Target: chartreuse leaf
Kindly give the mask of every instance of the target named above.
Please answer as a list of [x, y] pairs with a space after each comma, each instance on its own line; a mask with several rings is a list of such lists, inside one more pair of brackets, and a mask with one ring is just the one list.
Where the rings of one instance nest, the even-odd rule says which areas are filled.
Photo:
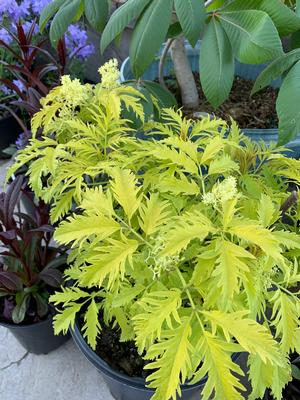
[[55, 305], [57, 305], [60, 303], [65, 303], [63, 304], [67, 305], [70, 303], [75, 302], [78, 300], [89, 297], [91, 295], [90, 294], [77, 287], [74, 286], [69, 288], [67, 287], [60, 289], [62, 290], [61, 292], [57, 292], [54, 294], [50, 296], [49, 301]]
[[269, 227], [274, 221], [279, 217], [279, 213], [276, 213], [276, 211], [273, 203], [271, 197], [263, 194], [262, 193], [261, 197], [257, 212], [258, 214], [258, 218], [261, 225], [265, 228]]
[[99, 334], [101, 331], [101, 326], [99, 322], [98, 311], [98, 306], [95, 301], [96, 300], [92, 299], [84, 315], [84, 322], [85, 322], [83, 327], [84, 337], [86, 337], [88, 343], [94, 351], [96, 348], [97, 342], [97, 338]]
[[299, 235], [294, 232], [284, 231], [278, 231], [280, 230], [272, 232], [273, 236], [277, 238], [281, 245], [287, 248], [288, 250], [293, 249], [299, 249], [300, 247], [300, 239]]
[[238, 345], [229, 343], [221, 339], [207, 331], [204, 331], [201, 336], [196, 349], [198, 356], [202, 361], [202, 364], [200, 368], [195, 374], [192, 383], [195, 383], [207, 375], [208, 377], [202, 392], [202, 399], [207, 400], [211, 399], [213, 394], [215, 399], [230, 400], [241, 400], [245, 397], [237, 390], [245, 391], [244, 387], [240, 382], [236, 374], [240, 375], [244, 375], [244, 374], [240, 367], [231, 360], [231, 353], [238, 349]]
[[221, 288], [222, 300], [223, 308], [226, 309], [231, 307], [231, 301], [235, 293], [239, 293], [240, 289], [240, 281], [246, 281], [247, 279], [246, 274], [249, 270], [246, 260], [249, 259], [256, 259], [253, 255], [239, 246], [227, 240], [220, 238], [216, 244], [216, 250], [218, 257], [216, 267], [212, 275], [216, 278], [217, 285]]
[[206, 97], [212, 105], [216, 108], [222, 104], [225, 101], [229, 94], [232, 86], [234, 75], [234, 59], [231, 45], [226, 33], [217, 19], [213, 17], [207, 27], [202, 41], [200, 57], [200, 76], [202, 88]]
[[119, 293], [114, 295], [114, 297], [112, 303], [113, 308], [121, 307], [128, 304], [144, 290], [145, 288], [144, 286], [140, 284], [136, 284], [135, 286], [122, 286], [121, 284], [121, 288]]
[[74, 329], [74, 327], [76, 315], [80, 310], [82, 306], [82, 304], [74, 303], [70, 303], [62, 310], [64, 311], [59, 311], [53, 318], [54, 321], [53, 324], [55, 334], [57, 335], [62, 332], [62, 333], [66, 334], [67, 333], [69, 328]]
[[256, 10], [244, 10], [240, 11], [223, 11], [218, 15], [222, 25], [228, 36], [233, 48], [236, 57], [240, 62], [252, 64], [264, 63], [282, 55], [283, 54], [282, 45], [278, 33], [274, 24], [270, 17], [265, 12]]
[[186, 248], [192, 239], [204, 240], [207, 235], [211, 232], [215, 232], [216, 230], [213, 226], [210, 220], [205, 216], [199, 212], [195, 211], [193, 212], [187, 213], [179, 217], [174, 218], [174, 222], [166, 234], [165, 238], [166, 244], [167, 242], [165, 249], [161, 253], [162, 256], [175, 254]]
[[57, 229], [55, 233], [55, 238], [59, 243], [68, 244], [74, 242], [72, 245], [74, 247], [79, 244], [80, 245], [83, 241], [92, 236], [96, 235], [99, 240], [103, 240], [105, 238], [111, 236], [115, 232], [116, 232], [120, 229], [120, 225], [115, 221], [113, 219], [102, 216], [93, 215], [89, 216], [85, 215], [75, 215], [69, 218], [65, 221], [63, 221]]
[[119, 7], [112, 15], [109, 20], [102, 34], [101, 39], [101, 52], [103, 53], [107, 47], [124, 29], [128, 24], [136, 18], [139, 17], [142, 12], [150, 1], [151, 0], [127, 0], [124, 4]]
[[173, 4], [173, 0], [157, 0], [151, 2], [139, 19], [134, 31], [130, 46], [130, 59], [133, 71], [136, 77], [141, 77], [156, 55], [166, 37], [171, 20]]
[[89, 23], [95, 30], [99, 32], [102, 31], [105, 25], [108, 15], [109, 9], [109, 5], [107, 0], [84, 0], [84, 9], [85, 15]]
[[83, 11], [83, 4], [82, 0], [68, 0], [66, 4], [61, 7], [56, 14], [51, 24], [49, 34], [52, 45], [56, 47], [58, 42], [66, 31], [69, 25], [80, 17]]
[[225, 7], [226, 11], [253, 10], [259, 10], [263, 11], [270, 16], [279, 32], [280, 35], [285, 36], [299, 29], [300, 29], [300, 19], [295, 13], [292, 9], [287, 6], [280, 0], [235, 0]]
[[111, 217], [114, 214], [112, 197], [110, 192], [108, 189], [105, 193], [102, 186], [91, 189], [87, 189], [83, 196], [83, 199], [80, 205], [80, 208], [84, 209], [90, 214], [103, 215], [107, 217]]
[[229, 155], [225, 154], [219, 158], [214, 159], [210, 164], [209, 167], [208, 175], [220, 174], [220, 175], [234, 171], [239, 169], [239, 168], [238, 164], [234, 161], [233, 161]]
[[182, 28], [183, 32], [185, 36], [190, 42], [194, 46], [200, 37], [200, 33], [204, 25], [206, 14], [203, 0], [188, 0], [184, 1], [180, 0], [174, 0], [175, 10], [180, 24]]
[[298, 105], [300, 101], [300, 61], [298, 61], [290, 70], [284, 80], [280, 89], [277, 100], [276, 108], [279, 120], [279, 135], [278, 144], [282, 145], [287, 143], [296, 137], [300, 130], [300, 111]]
[[261, 248], [266, 254], [276, 259], [276, 258], [281, 259], [280, 243], [270, 230], [266, 229], [261, 226], [256, 222], [251, 220], [233, 219], [229, 232], [233, 234], [247, 242], [253, 243], [257, 246]]
[[60, 198], [56, 201], [54, 203], [50, 211], [51, 221], [53, 223], [57, 222], [60, 218], [66, 215], [68, 211], [70, 211], [71, 208], [73, 203], [73, 198], [75, 191], [76, 190], [70, 190], [66, 192], [61, 194]]
[[124, 278], [126, 263], [127, 261], [132, 267], [132, 257], [138, 246], [138, 242], [124, 237], [123, 236], [122, 241], [111, 239], [107, 239], [108, 244], [98, 248], [86, 260], [91, 264], [82, 268], [82, 274], [79, 279], [81, 284], [88, 287], [97, 286], [100, 288], [105, 278], [108, 278], [106, 285], [110, 290], [115, 282]]
[[190, 318], [186, 317], [179, 321], [180, 325], [173, 329], [163, 331], [161, 341], [152, 345], [147, 352], [145, 358], [149, 360], [155, 360], [146, 365], [145, 369], [156, 370], [147, 377], [148, 388], [155, 388], [156, 390], [152, 400], [175, 399], [177, 391], [179, 395], [181, 395], [180, 384], [184, 383], [190, 371], [191, 365], [191, 357], [193, 350], [193, 348], [189, 340], [192, 332], [190, 322]]
[[140, 204], [140, 199], [138, 198], [138, 194], [139, 190], [135, 179], [135, 175], [130, 171], [126, 169], [116, 167], [110, 171], [114, 181], [111, 182], [111, 187], [115, 198], [124, 210], [129, 219], [131, 218], [138, 208]]
[[294, 352], [294, 351], [299, 352], [300, 348], [299, 321], [300, 316], [299, 307], [295, 299], [278, 289], [270, 300], [273, 305], [272, 323], [276, 330], [276, 338], [281, 338], [280, 344], [283, 352], [287, 353]]
[[295, 49], [283, 55], [272, 62], [263, 70], [257, 78], [251, 92], [252, 95], [268, 86], [276, 79], [280, 77], [298, 61], [300, 60], [300, 49]]
[[139, 220], [140, 226], [146, 235], [151, 235], [157, 231], [161, 225], [165, 223], [170, 213], [167, 209], [169, 206], [169, 202], [160, 200], [158, 194], [156, 193], [150, 195], [150, 197], [146, 199], [146, 202], [141, 204], [139, 210], [140, 216]]
[[133, 317], [134, 327], [136, 335], [136, 343], [140, 352], [149, 347], [156, 339], [160, 339], [164, 324], [172, 330], [174, 321], [180, 322], [178, 311], [181, 305], [181, 294], [179, 290], [171, 290], [167, 291], [158, 291], [147, 294], [137, 303], [142, 309], [144, 311]]
[[214, 136], [209, 142], [205, 147], [205, 148], [201, 156], [201, 164], [207, 164], [216, 157], [216, 156], [220, 151], [224, 149], [225, 144], [223, 139], [219, 136]]
[[252, 354], [258, 354], [263, 362], [269, 362], [280, 365], [282, 362], [282, 358], [277, 343], [273, 338], [271, 334], [264, 326], [249, 318], [244, 318], [248, 311], [243, 311], [227, 313], [219, 311], [202, 311], [203, 315], [209, 320], [212, 325], [213, 331], [214, 333], [218, 327], [222, 329], [227, 340], [229, 342], [231, 336], [234, 337], [239, 344], [246, 351]]
[[178, 178], [173, 175], [165, 175], [158, 178], [154, 184], [157, 189], [162, 193], [166, 192], [170, 192], [176, 195], [182, 194], [185, 195], [196, 195], [200, 193], [200, 189], [197, 183], [193, 180], [189, 180], [187, 176], [183, 172]]

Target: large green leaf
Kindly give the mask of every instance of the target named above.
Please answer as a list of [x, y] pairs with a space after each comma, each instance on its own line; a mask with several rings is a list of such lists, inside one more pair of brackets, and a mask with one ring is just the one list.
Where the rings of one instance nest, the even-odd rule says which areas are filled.
[[200, 75], [201, 83], [205, 96], [216, 109], [228, 96], [232, 86], [234, 75], [234, 59], [231, 46], [226, 33], [221, 26], [219, 21], [214, 18], [213, 17], [208, 25], [202, 42], [200, 60]]
[[282, 76], [282, 74], [292, 66], [298, 61], [300, 60], [300, 49], [297, 49], [285, 54], [268, 65], [261, 73], [256, 80], [252, 90], [252, 94], [257, 92], [270, 85], [272, 81]]
[[150, 4], [140, 18], [134, 31], [130, 47], [130, 59], [133, 71], [136, 77], [141, 77], [150, 64], [152, 62], [166, 37], [171, 20], [173, 4], [173, 0], [156, 0]]
[[109, 8], [108, 1], [106, 0], [84, 0], [84, 7], [85, 15], [87, 19], [90, 24], [95, 30], [99, 32], [102, 31], [105, 25], [108, 16]]
[[276, 107], [279, 119], [279, 138], [278, 143], [281, 145], [285, 144], [292, 140], [300, 131], [300, 64], [299, 60], [293, 67], [288, 74], [284, 80], [278, 95]]
[[227, 34], [232, 45], [235, 55], [240, 62], [251, 64], [263, 63], [271, 60], [283, 54], [282, 45], [276, 28], [270, 17], [264, 11], [250, 10], [244, 11], [222, 12], [219, 16], [221, 23]]
[[279, 0], [235, 0], [228, 5], [225, 9], [227, 11], [250, 10], [260, 10], [266, 12], [270, 16], [278, 30], [280, 35], [285, 36], [299, 29], [300, 29], [300, 18], [288, 7]]
[[151, 0], [128, 0], [125, 4], [120, 7], [113, 13], [104, 30], [101, 39], [101, 52], [103, 53], [106, 48], [124, 29], [129, 23], [139, 16], [150, 1]]
[[64, 7], [60, 8], [53, 20], [50, 29], [50, 38], [52, 45], [56, 47], [57, 43], [66, 31], [71, 23], [78, 19], [80, 13], [82, 13], [83, 9], [82, 4], [83, 6], [82, 0], [73, 0], [67, 3]]
[[184, 34], [189, 41], [194, 46], [199, 39], [200, 33], [203, 27], [206, 14], [205, 8], [203, 0], [174, 0], [174, 2], [176, 13], [184, 33]]
[[143, 81], [142, 84], [152, 95], [156, 97], [158, 101], [161, 108], [166, 108], [173, 107], [177, 105], [177, 102], [175, 98], [171, 92], [165, 89], [159, 84], [155, 82], [149, 81]]
[[48, 22], [59, 9], [64, 3], [67, 4], [71, 1], [68, 0], [52, 0], [48, 5], [43, 8], [40, 15], [39, 24], [40, 31], [42, 32]]

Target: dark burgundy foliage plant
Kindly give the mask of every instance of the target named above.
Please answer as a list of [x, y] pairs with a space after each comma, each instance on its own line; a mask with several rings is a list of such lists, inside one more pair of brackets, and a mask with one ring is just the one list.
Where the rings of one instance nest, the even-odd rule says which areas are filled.
[[[0, 256], [0, 318], [1, 322], [26, 323], [34, 323], [46, 318], [51, 312], [48, 302], [48, 298], [55, 288], [59, 287], [62, 283], [63, 270], [66, 263], [66, 255], [64, 249], [60, 247], [51, 247], [51, 241], [54, 229], [49, 223], [49, 207], [41, 201], [37, 203], [33, 200], [33, 195], [26, 186], [26, 181], [22, 176], [18, 176], [9, 186], [7, 192], [0, 194], [0, 243], [1, 247]], [[32, 212], [28, 213], [21, 210], [21, 201], [23, 197], [30, 206]]]

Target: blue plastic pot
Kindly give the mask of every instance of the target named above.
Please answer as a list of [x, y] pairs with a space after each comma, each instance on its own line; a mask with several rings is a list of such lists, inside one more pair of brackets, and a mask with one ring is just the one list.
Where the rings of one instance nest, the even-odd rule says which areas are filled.
[[[278, 143], [278, 129], [243, 129], [243, 133], [255, 141], [263, 140], [268, 144], [272, 142]], [[236, 62], [235, 73], [236, 75], [246, 79], [255, 81], [260, 72], [265, 68], [265, 64], [255, 65], [243, 64], [239, 62]], [[186, 46], [187, 54], [193, 71], [198, 72], [199, 70], [199, 57], [200, 43], [199, 41], [195, 48], [192, 48], [187, 42]], [[288, 157], [300, 158], [300, 132], [296, 138], [285, 146], [292, 151], [287, 152]], [[128, 80], [135, 79], [131, 67], [129, 57], [123, 63], [121, 67], [121, 82]], [[142, 77], [142, 79], [152, 81], [158, 78], [159, 59], [156, 59]], [[172, 60], [169, 57], [166, 61], [164, 69], [164, 75], [167, 76], [171, 74], [173, 70]], [[279, 88], [281, 84], [281, 80], [279, 79], [272, 83], [273, 88]]]

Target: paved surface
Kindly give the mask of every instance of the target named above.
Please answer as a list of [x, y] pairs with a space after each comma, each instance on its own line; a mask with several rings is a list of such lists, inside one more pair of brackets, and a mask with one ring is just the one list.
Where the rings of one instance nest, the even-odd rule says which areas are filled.
[[[0, 400], [113, 400], [101, 376], [96, 370], [84, 357], [75, 346], [71, 339], [60, 348], [47, 355], [37, 355], [27, 354], [24, 349], [10, 333], [6, 328], [0, 327]], [[6, 168], [9, 164], [9, 162], [0, 161], [0, 191], [2, 191]]]

